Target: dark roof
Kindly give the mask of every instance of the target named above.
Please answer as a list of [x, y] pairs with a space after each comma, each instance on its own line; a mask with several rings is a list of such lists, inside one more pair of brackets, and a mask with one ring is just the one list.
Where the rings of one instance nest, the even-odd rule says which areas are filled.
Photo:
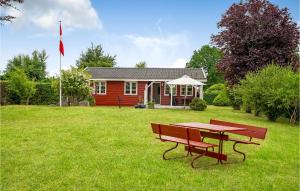
[[192, 78], [194, 79], [201, 80], [206, 80], [205, 74], [204, 74], [202, 69], [200, 68], [120, 68], [92, 67], [87, 67], [85, 70], [89, 72], [92, 76], [91, 78], [94, 79], [124, 79], [147, 80], [170, 80], [179, 78], [183, 76], [183, 75], [187, 75]]

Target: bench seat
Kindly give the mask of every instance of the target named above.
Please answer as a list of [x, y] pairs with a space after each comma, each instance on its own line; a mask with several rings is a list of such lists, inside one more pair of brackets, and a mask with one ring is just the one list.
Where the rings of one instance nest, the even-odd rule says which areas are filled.
[[244, 140], [236, 138], [230, 137], [229, 136], [228, 141], [234, 141], [240, 143], [248, 144], [252, 144], [261, 145], [259, 143], [253, 142], [249, 140]]
[[173, 137], [169, 136], [161, 135], [161, 138], [159, 138], [163, 141], [168, 141], [172, 142], [179, 143], [195, 147], [208, 148], [212, 147], [216, 147], [219, 145], [207, 143], [204, 142], [192, 141], [190, 139], [189, 143], [188, 140], [180, 138]]

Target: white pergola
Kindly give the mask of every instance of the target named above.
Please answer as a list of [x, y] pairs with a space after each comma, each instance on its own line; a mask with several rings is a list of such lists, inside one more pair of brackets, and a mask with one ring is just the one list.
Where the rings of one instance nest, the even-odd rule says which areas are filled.
[[[174, 104], [172, 103], [173, 99], [173, 87], [177, 85], [182, 85], [191, 86], [195, 88], [196, 89], [195, 93], [195, 97], [197, 97], [197, 91], [199, 88], [199, 95], [202, 100], [203, 98], [203, 85], [205, 85], [205, 84], [186, 75], [185, 75], [180, 78], [167, 82], [167, 86], [168, 84], [170, 88], [171, 99], [170, 102], [170, 106], [171, 106]], [[185, 103], [187, 92], [187, 86], [185, 89], [185, 96], [184, 105], [185, 107]]]

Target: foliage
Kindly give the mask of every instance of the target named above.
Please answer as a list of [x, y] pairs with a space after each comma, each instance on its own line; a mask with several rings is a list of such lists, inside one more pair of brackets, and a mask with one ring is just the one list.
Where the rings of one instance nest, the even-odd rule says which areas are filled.
[[213, 101], [213, 105], [218, 106], [228, 106], [230, 105], [230, 101], [225, 91], [220, 92], [216, 97], [215, 97]]
[[234, 110], [239, 110], [241, 109], [242, 101], [241, 95], [239, 94], [238, 93], [234, 87], [232, 87], [226, 86], [226, 90], [227, 96], [228, 97], [230, 101], [230, 106], [231, 104]]
[[86, 50], [86, 52], [82, 52], [79, 59], [76, 61], [76, 65], [79, 69], [83, 69], [87, 67], [114, 67], [116, 64], [116, 60], [115, 62], [116, 56], [111, 56], [107, 54], [105, 56], [103, 48], [102, 49], [101, 45], [97, 45], [96, 47], [93, 46], [93, 42], [91, 46], [91, 47]]
[[205, 101], [199, 98], [194, 98], [190, 103], [189, 105], [192, 110], [200, 111], [204, 111], [207, 107], [207, 105]]
[[46, 60], [48, 56], [47, 55], [45, 51], [45, 50], [38, 52], [36, 49], [32, 54], [31, 56], [27, 55], [19, 55], [14, 57], [10, 60], [9, 60], [5, 70], [4, 74], [6, 78], [8, 77], [10, 73], [18, 69], [20, 69], [24, 71], [26, 75], [30, 80], [39, 81], [44, 80], [46, 77]]
[[[242, 96], [243, 103], [247, 103], [254, 110], [259, 112], [263, 112], [271, 121], [275, 121], [278, 117], [282, 116], [285, 112], [290, 110], [291, 107], [297, 109], [297, 105], [299, 102], [299, 74], [293, 72], [288, 68], [280, 67], [275, 65], [271, 65], [255, 73], [248, 74], [245, 79], [241, 81], [241, 85], [239, 85], [237, 89]], [[293, 122], [295, 122], [295, 119], [291, 120]]]
[[203, 45], [200, 50], [195, 50], [189, 62], [186, 63], [186, 67], [189, 68], [203, 68], [204, 70], [207, 74], [207, 86], [209, 86], [218, 83], [222, 83], [224, 82], [224, 78], [222, 73], [218, 72], [216, 69], [217, 62], [222, 58], [222, 54], [220, 50], [218, 48], [209, 46], [210, 45]]
[[220, 71], [224, 72], [225, 76], [224, 76], [230, 85], [237, 84], [239, 80], [244, 78], [248, 71], [255, 71], [269, 64], [273, 61], [280, 66], [292, 66], [295, 71], [299, 66], [299, 60], [297, 47], [300, 39], [300, 33], [296, 23], [293, 22], [287, 8], [281, 9], [265, 0], [250, 0], [243, 3], [234, 4], [226, 11], [218, 25], [221, 30], [221, 32], [212, 37], [212, 41], [221, 49], [224, 55], [217, 66]]
[[151, 101], [147, 103], [148, 109], [154, 109], [155, 107], [155, 106], [154, 102], [151, 102]]
[[90, 95], [85, 99], [88, 101], [88, 102], [90, 106], [95, 106], [95, 100], [94, 96]]
[[6, 105], [8, 102], [8, 94], [7, 96], [8, 92], [8, 88], [7, 85], [8, 87], [8, 82], [6, 81], [2, 81], [1, 79], [0, 84], [0, 97], [1, 95], [0, 100], [1, 105]]
[[[0, 3], [0, 7], [5, 7], [9, 8], [8, 7], [12, 8], [16, 10], [18, 10], [18, 8], [13, 4], [16, 3], [22, 3], [25, 1], [23, 0], [1, 0]], [[1, 13], [0, 20], [1, 24], [4, 24], [5, 20], [7, 22], [11, 22], [17, 17], [10, 15], [2, 15]]]
[[211, 86], [204, 92], [204, 100], [205, 100], [207, 104], [212, 105], [213, 103], [213, 101], [218, 94], [224, 91], [225, 91], [225, 85], [223, 84], [215, 84]]
[[90, 94], [91, 89], [90, 88], [88, 81], [89, 77], [89, 74], [82, 69], [71, 68], [70, 70], [66, 70], [62, 72], [62, 92], [65, 97], [68, 101], [68, 105], [74, 104], [78, 104], [78, 102], [85, 100]]
[[37, 83], [36, 84], [36, 91], [31, 100], [30, 99], [30, 104], [42, 105], [57, 104], [59, 100], [59, 97], [57, 93], [58, 90], [56, 88], [58, 87], [53, 87], [52, 83], [49, 83], [39, 82]]
[[142, 62], [138, 62], [135, 66], [135, 68], [147, 68], [147, 65], [145, 61], [140, 61]]
[[9, 102], [11, 103], [15, 103], [20, 104], [18, 103], [25, 104], [23, 103], [29, 104], [29, 100], [34, 94], [36, 90], [35, 84], [34, 82], [29, 80], [23, 70], [19, 69], [16, 69], [10, 73], [8, 80], [8, 94]]

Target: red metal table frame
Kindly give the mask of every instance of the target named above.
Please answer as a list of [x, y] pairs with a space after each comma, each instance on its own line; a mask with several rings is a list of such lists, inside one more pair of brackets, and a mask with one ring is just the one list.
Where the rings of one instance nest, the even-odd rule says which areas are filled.
[[219, 140], [218, 155], [219, 155], [218, 159], [218, 163], [222, 164], [222, 161], [221, 156], [223, 152], [223, 140], [222, 138], [225, 132], [233, 131], [237, 131], [246, 130], [246, 128], [241, 128], [235, 127], [225, 126], [210, 124], [194, 122], [189, 122], [185, 123], [177, 123], [173, 125], [181, 126], [189, 128], [194, 128], [198, 129], [207, 130], [213, 132], [219, 133], [220, 137], [221, 137]]

